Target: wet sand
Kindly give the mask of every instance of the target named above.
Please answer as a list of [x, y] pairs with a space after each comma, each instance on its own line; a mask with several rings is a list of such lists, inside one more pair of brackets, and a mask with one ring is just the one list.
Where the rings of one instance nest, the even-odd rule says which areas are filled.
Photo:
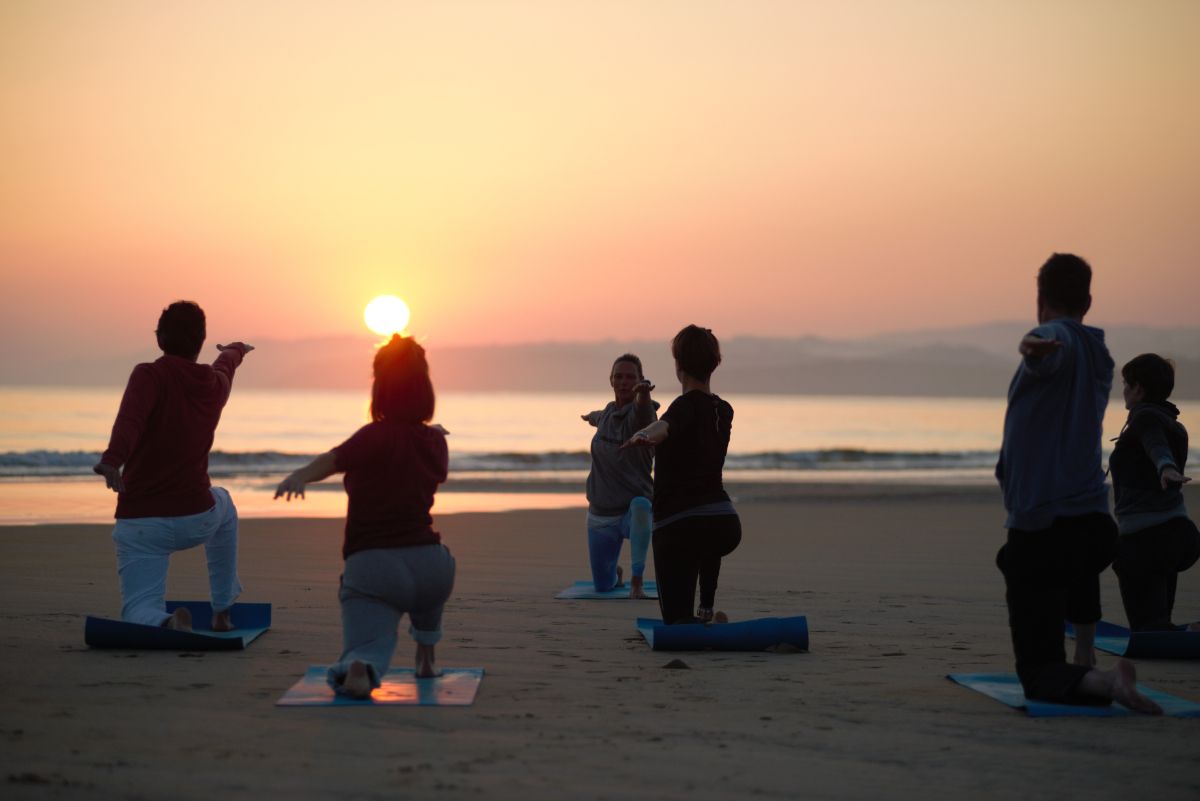
[[[762, 493], [742, 499], [744, 544], [725, 561], [717, 604], [735, 618], [804, 613], [809, 619], [812, 652], [800, 654], [655, 653], [637, 636], [632, 619], [657, 611], [653, 602], [557, 601], [553, 593], [587, 573], [582, 510], [443, 515], [436, 521], [460, 568], [438, 653], [441, 666], [483, 666], [488, 671], [474, 706], [466, 708], [284, 709], [272, 705], [308, 666], [336, 659], [339, 643], [340, 520], [243, 520], [241, 542], [242, 600], [274, 603], [274, 628], [242, 653], [98, 652], [83, 645], [84, 615], [117, 616], [119, 605], [109, 525], [0, 527], [3, 716], [0, 756], [5, 798], [324, 798], [703, 799], [714, 798], [922, 799], [1195, 798], [1200, 794], [1200, 721], [1150, 718], [1033, 720], [945, 680], [947, 672], [1012, 670], [1001, 580], [991, 561], [1003, 538], [1002, 513], [995, 489], [842, 488], [838, 490]], [[1200, 663], [1140, 662], [1143, 682], [1200, 701]], [[174, 557], [169, 596], [204, 599], [206, 583], [201, 552]], [[1200, 619], [1199, 568], [1181, 577], [1176, 619]], [[1124, 622], [1112, 571], [1102, 577], [1106, 619]], [[403, 640], [396, 664], [410, 664], [412, 645]], [[678, 655], [691, 669], [664, 669]], [[1190, 507], [1200, 510], [1200, 494], [1189, 489]]]

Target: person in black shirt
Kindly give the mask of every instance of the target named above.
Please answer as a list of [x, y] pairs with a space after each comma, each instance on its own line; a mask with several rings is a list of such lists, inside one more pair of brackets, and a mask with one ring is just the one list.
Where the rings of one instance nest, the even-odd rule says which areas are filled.
[[[710, 376], [721, 360], [719, 342], [709, 329], [689, 324], [672, 339], [672, 352], [683, 391], [659, 420], [635, 433], [622, 447], [656, 447], [654, 484], [652, 549], [663, 623], [726, 622], [725, 613], [713, 611], [721, 559], [733, 551], [741, 541], [741, 521], [722, 484], [722, 471], [728, 447], [733, 417], [732, 406], [710, 391]], [[698, 581], [700, 588], [699, 609], [691, 612]]]
[[[1141, 354], [1122, 367], [1125, 407], [1130, 411], [1110, 458], [1119, 535], [1113, 564], [1131, 630], [1140, 631], [1170, 631], [1186, 627], [1171, 622], [1178, 574], [1194, 565], [1200, 555], [1200, 533], [1188, 515], [1181, 489], [1191, 479], [1183, 474], [1188, 452], [1188, 432], [1178, 420], [1179, 410], [1168, 399], [1174, 387], [1174, 363], [1156, 354]], [[1200, 623], [1193, 623], [1185, 628], [1200, 632]]]

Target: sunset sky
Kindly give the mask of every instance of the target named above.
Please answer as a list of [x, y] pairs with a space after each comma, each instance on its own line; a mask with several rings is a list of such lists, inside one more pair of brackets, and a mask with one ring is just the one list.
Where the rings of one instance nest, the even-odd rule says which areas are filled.
[[1031, 317], [1035, 268], [1053, 250], [1073, 250], [1093, 261], [1097, 322], [1196, 325], [1200, 287], [1200, 2], [641, 2], [71, 2], [6, 0], [0, 9], [0, 329], [7, 345], [2, 363], [125, 351], [146, 346], [159, 308], [175, 298], [194, 298], [208, 309], [213, 338], [293, 338], [362, 332], [363, 306], [378, 294], [397, 294], [413, 308], [411, 330], [434, 345], [668, 336], [686, 321], [702, 322], [723, 334], [843, 336]]

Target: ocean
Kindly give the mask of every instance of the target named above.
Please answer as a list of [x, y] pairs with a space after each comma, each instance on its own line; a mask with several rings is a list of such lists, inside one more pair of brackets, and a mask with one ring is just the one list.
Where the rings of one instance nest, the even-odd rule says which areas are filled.
[[[1001, 436], [1005, 399], [882, 397], [819, 397], [728, 393], [736, 413], [725, 477], [735, 494], [738, 483], [881, 483], [990, 484]], [[610, 401], [604, 393], [447, 392], [439, 394], [436, 417], [450, 432], [450, 479], [440, 491], [435, 512], [486, 511], [520, 508], [582, 507], [591, 429], [579, 416]], [[121, 387], [0, 387], [0, 523], [110, 521], [114, 499], [91, 469], [104, 447], [121, 398]], [[345, 439], [367, 420], [367, 392], [235, 389], [217, 432], [209, 469], [214, 481], [232, 490], [241, 513], [248, 516], [340, 516], [346, 502], [337, 479], [315, 486], [304, 501], [272, 501], [273, 488], [284, 474]], [[1111, 403], [1105, 422], [1106, 454], [1125, 419], [1119, 401]], [[1183, 402], [1183, 421], [1200, 420], [1200, 402]], [[655, 397], [665, 406], [675, 395], [660, 387]]]

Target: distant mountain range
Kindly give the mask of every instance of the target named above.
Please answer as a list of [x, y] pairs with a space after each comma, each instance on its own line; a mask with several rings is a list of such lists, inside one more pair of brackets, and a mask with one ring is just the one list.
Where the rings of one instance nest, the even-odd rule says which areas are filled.
[[[724, 362], [713, 380], [716, 391], [822, 395], [863, 395], [1003, 397], [1018, 361], [1017, 344], [1030, 325], [1022, 322], [999, 322], [969, 327], [903, 332], [856, 339], [735, 337], [722, 342]], [[611, 341], [428, 348], [435, 383], [440, 390], [495, 391], [586, 391], [606, 388], [607, 371], [614, 357], [629, 351], [641, 356], [648, 376], [669, 393], [676, 385], [667, 341]], [[237, 378], [240, 386], [264, 388], [366, 388], [370, 383], [373, 341], [359, 337], [337, 337], [294, 341], [257, 340], [257, 349]], [[1105, 330], [1117, 367], [1139, 353], [1154, 351], [1174, 359], [1178, 370], [1176, 399], [1200, 399], [1200, 328], [1172, 329], [1114, 326]], [[156, 357], [149, 351], [106, 360], [58, 364], [50, 374], [45, 363], [7, 370], [3, 383], [100, 385], [122, 383], [134, 362]], [[47, 379], [70, 376], [70, 381]], [[1118, 373], [1115, 392], [1121, 391]]]

